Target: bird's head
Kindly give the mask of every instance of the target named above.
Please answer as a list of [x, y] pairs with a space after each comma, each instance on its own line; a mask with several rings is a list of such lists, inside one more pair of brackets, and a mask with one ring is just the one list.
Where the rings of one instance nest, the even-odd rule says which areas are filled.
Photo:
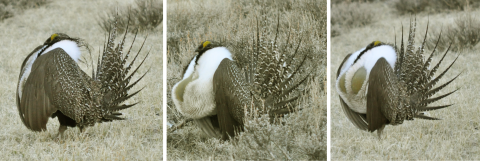
[[222, 46], [220, 43], [213, 41], [209, 40], [205, 40], [207, 41], [204, 41], [199, 45], [195, 51], [195, 52], [199, 52], [197, 53], [201, 54], [210, 49], [217, 47]]

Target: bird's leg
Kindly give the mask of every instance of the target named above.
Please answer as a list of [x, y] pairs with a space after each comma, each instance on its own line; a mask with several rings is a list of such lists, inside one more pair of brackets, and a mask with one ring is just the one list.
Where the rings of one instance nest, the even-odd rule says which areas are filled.
[[84, 127], [83, 126], [79, 126], [80, 133], [83, 133], [84, 129]]
[[383, 125], [378, 129], [377, 130], [378, 139], [381, 140], [381, 135], [385, 127], [385, 124]]
[[60, 137], [58, 136], [63, 137], [64, 132], [67, 128], [67, 126], [61, 125], [60, 124], [58, 135], [57, 133], [57, 137]]

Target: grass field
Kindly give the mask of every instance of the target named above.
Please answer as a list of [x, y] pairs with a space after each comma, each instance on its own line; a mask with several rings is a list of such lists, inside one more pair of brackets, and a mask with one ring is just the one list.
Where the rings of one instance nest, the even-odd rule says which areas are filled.
[[198, 1], [172, 0], [168, 2], [168, 9], [167, 55], [168, 61], [168, 123], [174, 125], [181, 123], [186, 119], [176, 109], [170, 97], [171, 89], [175, 83], [181, 80], [183, 69], [195, 54], [194, 51], [203, 40], [214, 40], [224, 42], [227, 47], [238, 61], [249, 61], [241, 55], [243, 40], [251, 40], [256, 31], [256, 18], [261, 19], [261, 13], [265, 14], [267, 23], [266, 28], [271, 31], [267, 37], [272, 38], [276, 24], [277, 16], [280, 16], [280, 29], [281, 38], [277, 41], [286, 42], [286, 34], [291, 28], [294, 43], [299, 43], [298, 34], [303, 33], [304, 39], [301, 50], [311, 56], [310, 66], [317, 66], [313, 70], [315, 75], [304, 88], [311, 90], [302, 96], [298, 106], [304, 109], [289, 115], [283, 119], [284, 124], [273, 124], [263, 121], [259, 121], [249, 125], [249, 131], [239, 135], [235, 141], [223, 141], [208, 137], [193, 123], [189, 122], [181, 129], [168, 133], [167, 153], [169, 160], [205, 160], [256, 159], [264, 160], [299, 159], [321, 160], [326, 159], [326, 95], [324, 91], [326, 66], [326, 1], [316, 1], [312, 0], [296, 1], [287, 0], [277, 1], [220, 1], [210, 0]]
[[[105, 41], [106, 34], [98, 24], [99, 15], [105, 14], [111, 8], [133, 5], [133, 0], [124, 1], [94, 0], [79, 1], [59, 0], [53, 0], [42, 6], [24, 11], [0, 22], [0, 78], [1, 90], [0, 113], [2, 127], [0, 131], [0, 141], [3, 145], [0, 150], [0, 159], [5, 160], [161, 160], [162, 156], [162, 109], [162, 27], [158, 27], [150, 32], [140, 57], [144, 57], [148, 50], [152, 50], [150, 56], [138, 73], [143, 74], [151, 67], [151, 71], [147, 75], [134, 89], [146, 88], [126, 103], [140, 102], [137, 106], [122, 111], [128, 120], [99, 124], [92, 127], [88, 127], [84, 133], [80, 133], [78, 128], [69, 128], [62, 139], [55, 139], [59, 125], [57, 119], [51, 119], [47, 125], [48, 130], [44, 132], [33, 132], [27, 129], [20, 120], [15, 101], [15, 95], [20, 67], [25, 57], [36, 47], [42, 44], [52, 34], [58, 32], [65, 33], [72, 37], [78, 37], [84, 39], [91, 47], [93, 56], [96, 60], [97, 56]], [[137, 51], [147, 33], [142, 33], [137, 36], [133, 51]], [[84, 64], [79, 65], [90, 74], [91, 67]], [[128, 34], [127, 43], [132, 42], [133, 34]], [[89, 61], [89, 54], [84, 49], [83, 56]]]
[[[480, 160], [480, 121], [478, 103], [478, 91], [480, 87], [479, 59], [480, 46], [476, 45], [471, 49], [462, 50], [449, 53], [446, 57], [444, 63], [439, 70], [443, 71], [456, 56], [460, 55], [456, 63], [439, 83], [445, 82], [461, 72], [460, 77], [444, 89], [441, 94], [460, 88], [457, 92], [434, 104], [454, 104], [453, 106], [440, 110], [428, 112], [428, 115], [443, 119], [438, 121], [419, 120], [407, 121], [397, 126], [386, 126], [380, 141], [375, 133], [371, 133], [357, 129], [347, 118], [341, 108], [335, 86], [336, 72], [341, 62], [347, 54], [357, 51], [366, 46], [373, 41], [378, 40], [394, 44], [394, 36], [397, 35], [397, 44], [400, 40], [401, 25], [404, 24], [404, 32], [408, 32], [408, 26], [410, 19], [415, 17], [408, 15], [400, 16], [394, 13], [393, 7], [378, 2], [371, 4], [375, 6], [376, 21], [363, 27], [351, 28], [343, 31], [337, 36], [332, 38], [331, 69], [331, 124], [331, 152], [332, 160], [444, 160]], [[423, 13], [417, 14], [417, 27], [416, 46], [420, 45], [420, 40], [424, 35], [428, 19], [430, 23], [430, 33], [437, 30], [448, 28], [458, 16], [466, 13], [453, 11], [427, 15]], [[480, 15], [480, 10], [476, 9], [466, 14]], [[438, 62], [440, 55], [436, 55], [434, 63]], [[409, 38], [404, 33], [404, 39]], [[425, 50], [429, 54], [432, 50]]]

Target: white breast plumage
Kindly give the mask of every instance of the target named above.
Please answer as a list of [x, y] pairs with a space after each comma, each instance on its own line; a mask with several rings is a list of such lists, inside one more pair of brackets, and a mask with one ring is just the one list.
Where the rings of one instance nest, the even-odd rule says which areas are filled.
[[48, 47], [48, 49], [46, 45], [41, 48], [31, 55], [30, 56], [25, 64], [25, 65], [22, 70], [23, 71], [22, 75], [20, 79], [18, 89], [19, 97], [21, 100], [24, 85], [27, 79], [30, 74], [32, 65], [38, 57], [39, 52], [40, 52], [44, 49], [45, 49], [40, 55], [40, 56], [54, 49], [58, 48], [62, 48], [71, 58], [77, 62], [81, 55], [81, 53], [77, 43], [73, 41], [69, 40], [62, 40]]
[[388, 45], [382, 45], [372, 48], [360, 55], [366, 48], [364, 48], [354, 53], [346, 60], [341, 69], [338, 77], [336, 81], [336, 87], [337, 91], [342, 98], [349, 107], [353, 110], [360, 113], [366, 113], [366, 99], [365, 99], [367, 91], [366, 90], [368, 86], [368, 78], [371, 70], [377, 61], [377, 60], [381, 58], [385, 58], [392, 68], [394, 68], [397, 57], [395, 50], [392, 46]]
[[226, 58], [232, 60], [231, 54], [226, 47], [216, 47], [208, 50], [199, 57], [193, 59], [190, 63], [181, 81], [176, 84], [172, 89], [173, 101], [180, 113], [189, 118], [198, 119], [215, 114], [215, 107], [212, 78], [221, 61]]

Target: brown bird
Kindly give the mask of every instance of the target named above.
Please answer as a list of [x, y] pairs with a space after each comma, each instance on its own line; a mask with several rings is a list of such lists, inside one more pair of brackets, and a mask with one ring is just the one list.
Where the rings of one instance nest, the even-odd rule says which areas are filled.
[[336, 87], [343, 110], [350, 121], [359, 129], [373, 132], [377, 130], [378, 136], [380, 137], [385, 125], [397, 125], [402, 124], [404, 120], [412, 120], [416, 118], [431, 120], [439, 120], [435, 118], [423, 115], [423, 111], [438, 110], [452, 105], [427, 106], [457, 91], [458, 89], [437, 97], [431, 97], [445, 87], [458, 77], [458, 75], [449, 81], [437, 87], [433, 88], [438, 82], [452, 66], [458, 57], [440, 74], [434, 78], [436, 72], [449, 50], [451, 45], [447, 49], [438, 63], [432, 69], [430, 66], [437, 45], [426, 60], [423, 55], [428, 29], [428, 24], [423, 41], [416, 52], [414, 50], [416, 22], [411, 21], [408, 42], [406, 49], [404, 48], [402, 27], [402, 40], [400, 49], [395, 45], [386, 44], [379, 41], [374, 41], [365, 48], [346, 56], [337, 71]]
[[[291, 50], [284, 50], [290, 48], [287, 41], [281, 50], [277, 48], [278, 24], [277, 27], [277, 32], [274, 40], [270, 41], [265, 40], [266, 30], [262, 36], [254, 38], [253, 45], [249, 47], [243, 47], [250, 49], [248, 55], [252, 56], [246, 68], [240, 68], [237, 61], [233, 59], [232, 55], [229, 50], [220, 43], [213, 41], [203, 41], [196, 50], [197, 54], [186, 67], [183, 73], [183, 79], [176, 84], [172, 89], [172, 99], [178, 111], [188, 118], [192, 118], [197, 125], [207, 134], [213, 137], [221, 137], [225, 140], [235, 136], [237, 132], [243, 131], [246, 109], [252, 107], [252, 102], [256, 110], [266, 112], [272, 115], [289, 113], [289, 110], [286, 105], [298, 99], [298, 96], [290, 96], [297, 88], [307, 80], [308, 74], [299, 71], [305, 62], [306, 55], [297, 66], [293, 65], [292, 61], [296, 54], [301, 43], [301, 39], [296, 48]], [[292, 51], [291, 57], [286, 56], [286, 51]], [[294, 77], [299, 73], [305, 76], [302, 78]], [[258, 27], [256, 32], [260, 34]]]
[[116, 47], [114, 42], [116, 35], [116, 27], [109, 33], [109, 37], [103, 52], [102, 58], [98, 60], [97, 73], [92, 68], [92, 74], [93, 78], [87, 75], [77, 64], [81, 55], [79, 47], [87, 45], [80, 39], [76, 38], [72, 38], [65, 34], [59, 33], [53, 34], [45, 41], [43, 45], [39, 46], [27, 56], [22, 65], [19, 77], [17, 92], [17, 105], [20, 117], [25, 126], [29, 129], [35, 131], [45, 131], [49, 117], [53, 118], [58, 117], [60, 124], [58, 135], [63, 135], [64, 131], [69, 127], [79, 127], [81, 133], [85, 127], [92, 126], [97, 123], [115, 120], [122, 120], [120, 110], [134, 106], [138, 103], [127, 105], [122, 103], [126, 100], [137, 94], [140, 90], [129, 94], [128, 91], [140, 81], [144, 77], [146, 73], [136, 81], [130, 84], [131, 78], [138, 70], [145, 60], [148, 55], [143, 60], [134, 71], [129, 74], [131, 68], [141, 50], [141, 47], [133, 60], [126, 66], [126, 60], [130, 53], [131, 47], [124, 56], [123, 49], [126, 36], [126, 32], [122, 40]]

